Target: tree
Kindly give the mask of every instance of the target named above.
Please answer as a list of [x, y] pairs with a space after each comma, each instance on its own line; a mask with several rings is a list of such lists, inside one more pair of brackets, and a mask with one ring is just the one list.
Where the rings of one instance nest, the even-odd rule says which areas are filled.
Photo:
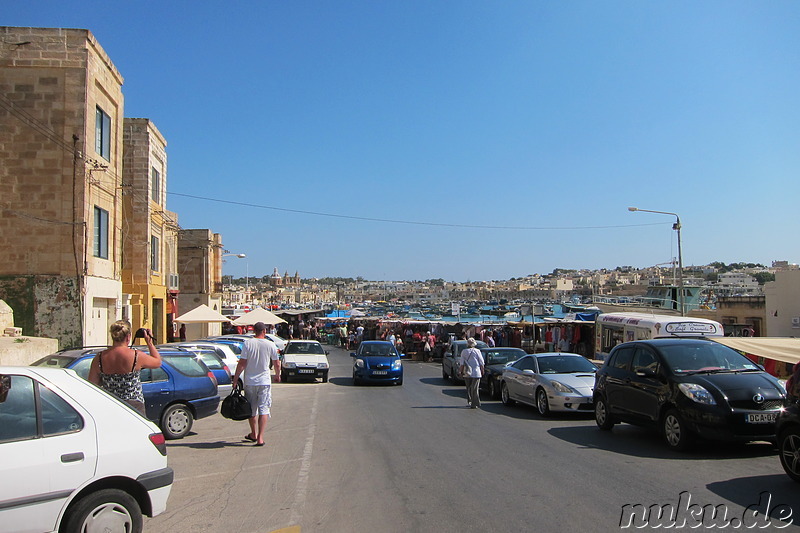
[[775, 281], [775, 275], [771, 273], [767, 272], [758, 272], [752, 275], [758, 281], [759, 285], [763, 285], [767, 282]]

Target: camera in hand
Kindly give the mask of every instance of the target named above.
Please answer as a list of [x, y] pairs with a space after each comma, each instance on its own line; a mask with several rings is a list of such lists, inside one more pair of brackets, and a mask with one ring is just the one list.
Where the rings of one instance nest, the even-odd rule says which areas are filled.
[[146, 338], [146, 329], [144, 328], [140, 328], [136, 331], [134, 339], [135, 338]]

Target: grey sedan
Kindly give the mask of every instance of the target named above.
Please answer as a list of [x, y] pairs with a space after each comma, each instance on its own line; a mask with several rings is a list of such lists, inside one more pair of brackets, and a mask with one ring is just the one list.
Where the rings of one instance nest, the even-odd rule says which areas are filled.
[[525, 356], [514, 363], [504, 368], [501, 383], [501, 399], [504, 404], [511, 405], [518, 401], [536, 407], [541, 416], [548, 416], [551, 411], [582, 411], [591, 412], [593, 408], [593, 389], [597, 367], [589, 360], [579, 354], [563, 353], [543, 353]]

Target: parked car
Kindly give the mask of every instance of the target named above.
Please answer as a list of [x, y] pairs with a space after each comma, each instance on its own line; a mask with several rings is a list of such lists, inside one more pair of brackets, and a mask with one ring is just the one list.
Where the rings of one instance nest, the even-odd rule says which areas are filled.
[[776, 418], [786, 401], [785, 390], [778, 380], [735, 350], [710, 340], [677, 338], [628, 342], [615, 347], [597, 374], [594, 395], [596, 424], [603, 430], [610, 430], [617, 421], [660, 428], [668, 447], [677, 450], [685, 450], [696, 436], [719, 440], [774, 440]]
[[375, 382], [403, 384], [403, 367], [401, 358], [394, 345], [387, 341], [362, 341], [357, 351], [350, 354], [354, 358], [353, 371], [353, 385], [359, 385], [366, 382]]
[[167, 462], [164, 436], [157, 427], [123, 402], [78, 377], [74, 371], [58, 368], [28, 367], [0, 367], [0, 517], [0, 530], [9, 532], [32, 531], [142, 531], [143, 515], [156, 516], [165, 510], [174, 475]]
[[[140, 374], [145, 402], [147, 418], [159, 425], [167, 439], [178, 439], [186, 435], [191, 429], [194, 420], [213, 415], [216, 411], [220, 400], [218, 393], [216, 378], [208, 368], [194, 353], [176, 348], [158, 350], [162, 358], [162, 367], [154, 369], [142, 369]], [[33, 366], [72, 368], [83, 378], [88, 379], [89, 370], [93, 357], [105, 348], [91, 348], [62, 351], [36, 361]], [[136, 346], [137, 349], [146, 351], [146, 347]]]
[[238, 362], [238, 354], [241, 350], [234, 349], [233, 345], [222, 342], [212, 341], [186, 341], [184, 342], [170, 343], [162, 346], [172, 347], [176, 347], [184, 349], [200, 349], [213, 350], [224, 362], [231, 374], [234, 375]]
[[593, 390], [597, 368], [592, 362], [579, 354], [559, 352], [528, 355], [504, 368], [501, 383], [501, 398], [504, 404], [510, 405], [518, 401], [536, 407], [540, 416], [547, 416], [553, 411], [591, 411], [593, 407]]
[[[225, 362], [220, 357], [216, 351], [211, 348], [206, 348], [198, 346], [188, 346], [184, 345], [179, 347], [195, 354], [208, 368], [214, 376], [217, 382], [219, 396], [222, 397], [229, 395], [232, 389], [232, 374]], [[158, 346], [159, 351], [165, 348], [163, 346]]]
[[319, 378], [324, 382], [328, 382], [329, 365], [327, 357], [327, 353], [319, 342], [311, 340], [292, 340], [287, 343], [285, 348], [282, 352], [281, 375], [281, 381], [288, 382], [290, 378], [309, 378], [314, 379]]
[[[443, 379], [449, 378], [455, 383], [464, 382], [458, 374], [459, 366], [458, 360], [462, 351], [467, 348], [467, 340], [451, 340], [443, 355], [442, 364], [442, 375]], [[476, 347], [480, 349], [489, 348], [485, 342], [476, 340]]]
[[777, 441], [781, 465], [782, 465], [787, 475], [796, 482], [800, 482], [800, 404], [794, 402], [778, 415], [776, 426]]
[[485, 363], [485, 371], [480, 383], [480, 389], [485, 390], [492, 399], [500, 399], [500, 384], [504, 367], [527, 355], [525, 351], [519, 348], [507, 347], [497, 347], [495, 348], [485, 348], [481, 349]]

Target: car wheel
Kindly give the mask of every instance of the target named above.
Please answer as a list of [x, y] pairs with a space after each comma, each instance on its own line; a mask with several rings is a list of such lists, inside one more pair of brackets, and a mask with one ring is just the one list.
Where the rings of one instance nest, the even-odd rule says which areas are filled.
[[324, 383], [328, 382], [328, 372], [325, 372], [322, 376], [322, 382]]
[[665, 440], [668, 446], [672, 449], [678, 451], [683, 451], [689, 448], [691, 441], [691, 436], [688, 429], [677, 410], [671, 409], [665, 415], [662, 421], [662, 428]]
[[800, 427], [791, 427], [782, 432], [778, 440], [778, 446], [781, 464], [788, 476], [796, 482], [800, 482]]
[[356, 386], [360, 385], [360, 381], [355, 372], [354, 370], [352, 379], [353, 381], [353, 385]]
[[193, 416], [189, 407], [183, 404], [173, 404], [166, 409], [162, 416], [160, 425], [166, 439], [179, 439], [185, 436], [191, 429], [193, 422]]
[[395, 383], [399, 386], [402, 386], [403, 384], [403, 379], [402, 377]]
[[116, 489], [104, 489], [88, 494], [71, 505], [66, 514], [63, 529], [67, 531], [85, 532], [98, 531], [123, 531], [135, 533], [141, 533], [143, 525], [142, 512], [137, 502], [129, 493]]
[[442, 379], [448, 379], [449, 376], [445, 370], [444, 366], [442, 366]]
[[289, 382], [289, 378], [288, 373], [282, 371], [281, 374], [281, 380], [282, 382], [287, 383]]
[[550, 412], [549, 404], [546, 392], [544, 389], [540, 388], [537, 392], [536, 399], [537, 409], [539, 413], [543, 417], [549, 416]]
[[507, 384], [503, 381], [501, 384], [501, 400], [504, 405], [510, 406], [516, 404], [515, 400], [511, 399]]
[[499, 395], [499, 392], [496, 380], [493, 378], [489, 378], [488, 389], [488, 393], [491, 399], [497, 399]]
[[604, 398], [598, 397], [595, 402], [595, 418], [597, 426], [602, 430], [610, 430], [615, 425], [615, 421], [609, 411]]

